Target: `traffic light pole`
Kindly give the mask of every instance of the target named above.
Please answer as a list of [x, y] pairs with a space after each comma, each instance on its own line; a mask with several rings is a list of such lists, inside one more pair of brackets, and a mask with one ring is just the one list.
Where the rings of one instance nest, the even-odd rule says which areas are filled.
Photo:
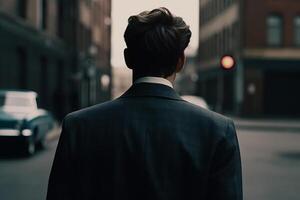
[[235, 108], [235, 112], [238, 116], [242, 111], [242, 106], [244, 95], [244, 72], [243, 63], [241, 59], [238, 59], [237, 63], [235, 79], [235, 104], [236, 104]]
[[222, 70], [219, 75], [218, 82], [218, 89], [217, 87], [218, 94], [217, 92], [218, 96], [216, 108], [216, 110], [218, 113], [222, 113], [223, 112], [223, 108], [224, 94], [224, 75]]

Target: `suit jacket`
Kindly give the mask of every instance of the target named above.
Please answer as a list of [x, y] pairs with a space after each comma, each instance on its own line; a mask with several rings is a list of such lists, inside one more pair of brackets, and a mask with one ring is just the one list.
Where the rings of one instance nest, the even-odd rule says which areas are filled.
[[206, 110], [182, 100], [172, 88], [161, 84], [140, 83], [134, 85], [118, 99], [72, 113], [65, 117], [49, 180], [47, 200], [137, 200], [242, 200], [241, 162], [238, 141], [232, 120], [210, 111]]

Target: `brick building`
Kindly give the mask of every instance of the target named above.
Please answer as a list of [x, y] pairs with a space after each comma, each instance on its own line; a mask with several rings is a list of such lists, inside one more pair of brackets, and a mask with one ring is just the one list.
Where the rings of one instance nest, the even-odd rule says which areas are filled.
[[110, 11], [111, 7], [110, 0], [5, 0], [0, 0], [0, 88], [4, 89], [27, 89], [36, 91], [39, 95], [42, 107], [49, 109], [53, 112], [60, 118], [68, 112], [83, 107], [99, 102], [110, 99], [110, 25]]
[[[265, 115], [292, 116], [300, 114], [300, 93], [297, 92], [300, 85], [300, 1], [288, 0], [279, 0], [275, 1], [269, 0], [262, 1], [258, 0], [200, 0], [200, 35], [198, 61], [198, 69], [199, 79], [197, 93], [206, 99], [217, 111], [248, 115]], [[222, 56], [227, 54], [232, 55], [236, 61], [236, 67], [230, 71], [225, 71], [220, 68], [220, 60]]]

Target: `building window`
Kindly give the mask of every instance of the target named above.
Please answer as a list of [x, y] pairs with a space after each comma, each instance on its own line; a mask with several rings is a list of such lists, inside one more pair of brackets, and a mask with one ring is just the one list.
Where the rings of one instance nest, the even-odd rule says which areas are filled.
[[27, 13], [27, 0], [18, 0], [17, 3], [17, 10], [18, 16], [25, 19], [27, 16], [26, 17]]
[[46, 57], [45, 56], [41, 56], [40, 59], [41, 74], [40, 79], [40, 88], [38, 92], [40, 93], [40, 97], [41, 103], [43, 107], [48, 108], [48, 102], [49, 84], [48, 86], [49, 82], [48, 76], [49, 78], [48, 65], [48, 61]]
[[64, 6], [68, 6], [67, 5], [66, 3], [65, 5], [63, 1], [58, 1], [58, 9], [57, 26], [57, 33], [60, 38], [64, 38], [64, 33], [65, 17]]
[[19, 70], [19, 84], [20, 88], [25, 89], [27, 88], [27, 77], [28, 70], [27, 59], [27, 55], [25, 49], [21, 47], [18, 47], [17, 50], [17, 59]]
[[47, 28], [47, 24], [48, 8], [48, 4], [47, 0], [40, 0], [40, 24], [41, 28], [45, 30]]
[[300, 46], [300, 15], [298, 16], [296, 16], [294, 20], [294, 36], [295, 44], [296, 46]]
[[225, 8], [230, 5], [230, 1], [228, 0], [224, 0], [224, 6]]
[[270, 15], [267, 19], [267, 41], [268, 45], [273, 46], [278, 46], [282, 45], [283, 35], [283, 21], [281, 16], [277, 15]]

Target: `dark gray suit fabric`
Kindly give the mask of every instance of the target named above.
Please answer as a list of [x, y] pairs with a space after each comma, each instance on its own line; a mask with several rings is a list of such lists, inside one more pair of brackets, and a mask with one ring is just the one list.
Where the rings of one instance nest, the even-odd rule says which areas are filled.
[[233, 122], [229, 119], [191, 104], [181, 99], [172, 88], [160, 84], [141, 83], [133, 85], [124, 95], [117, 99], [69, 114], [64, 120], [61, 134], [49, 180], [47, 200], [136, 200], [242, 200], [242, 182], [240, 152], [237, 138]]

